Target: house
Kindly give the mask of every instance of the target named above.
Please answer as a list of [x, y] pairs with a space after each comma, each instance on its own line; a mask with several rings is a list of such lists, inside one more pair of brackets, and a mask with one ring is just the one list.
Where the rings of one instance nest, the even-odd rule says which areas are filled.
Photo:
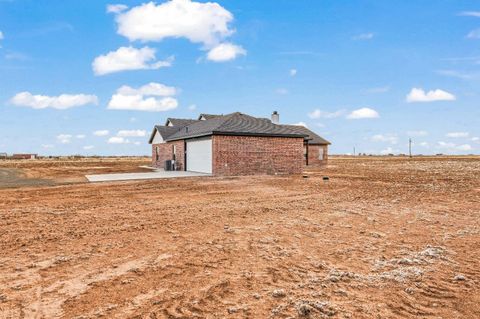
[[301, 126], [279, 124], [279, 114], [274, 112], [271, 119], [259, 118], [237, 112], [231, 114], [223, 115], [201, 114], [197, 120], [168, 118], [164, 125], [156, 125], [151, 134], [149, 142], [152, 146], [152, 166], [159, 168], [202, 172], [220, 176], [267, 174], [301, 174], [305, 165], [325, 165], [327, 161], [329, 142], [305, 127]]
[[37, 159], [38, 157], [38, 155], [36, 154], [13, 154], [11, 157], [11, 159]]

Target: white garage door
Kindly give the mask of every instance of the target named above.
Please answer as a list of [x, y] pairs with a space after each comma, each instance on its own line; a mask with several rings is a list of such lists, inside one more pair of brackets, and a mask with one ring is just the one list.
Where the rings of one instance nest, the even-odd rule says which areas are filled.
[[189, 140], [186, 145], [187, 155], [187, 171], [207, 173], [212, 173], [212, 142], [211, 138], [204, 138], [206, 139]]

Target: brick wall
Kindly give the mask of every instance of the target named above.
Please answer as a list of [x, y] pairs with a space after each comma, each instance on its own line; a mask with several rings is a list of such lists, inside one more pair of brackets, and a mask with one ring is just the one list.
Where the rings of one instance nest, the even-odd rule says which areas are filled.
[[[326, 165], [328, 161], [328, 145], [308, 145], [308, 165], [315, 165], [317, 166], [322, 165]], [[321, 160], [320, 156], [320, 152], [321, 148], [323, 151], [323, 157]]]
[[275, 174], [300, 174], [303, 170], [303, 138], [263, 137], [235, 136], [231, 136], [213, 135], [213, 174], [221, 176], [236, 175]]
[[[152, 166], [159, 168], [164, 168], [165, 161], [169, 160], [173, 160], [173, 146], [174, 144], [176, 149], [176, 153], [175, 160], [176, 170], [184, 170], [184, 140], [170, 142], [158, 144], [152, 144]], [[156, 151], [158, 147], [158, 159], [157, 161]]]

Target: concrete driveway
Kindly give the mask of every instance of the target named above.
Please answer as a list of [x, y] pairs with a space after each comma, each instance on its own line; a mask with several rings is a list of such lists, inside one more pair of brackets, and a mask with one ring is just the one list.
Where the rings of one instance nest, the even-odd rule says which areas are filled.
[[162, 171], [158, 170], [158, 171], [143, 173], [125, 173], [107, 174], [89, 175], [85, 175], [89, 182], [102, 182], [117, 181], [140, 180], [163, 179], [174, 178], [190, 177], [211, 176], [211, 174], [183, 171]]

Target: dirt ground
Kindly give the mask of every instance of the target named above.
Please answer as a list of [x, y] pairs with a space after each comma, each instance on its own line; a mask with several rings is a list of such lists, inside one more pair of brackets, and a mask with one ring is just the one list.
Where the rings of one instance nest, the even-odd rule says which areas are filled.
[[[0, 318], [357, 318], [480, 318], [480, 157], [398, 158], [332, 158], [328, 168], [307, 170], [308, 179], [301, 176], [281, 177], [201, 178], [94, 184], [44, 185], [0, 190]], [[34, 161], [16, 168], [42, 179], [67, 178], [72, 172], [58, 167], [36, 169]], [[130, 164], [117, 164], [117, 169], [126, 169]], [[93, 164], [97, 167], [107, 167], [114, 164]], [[330, 176], [326, 183], [322, 176]]]
[[54, 160], [50, 159], [34, 160], [0, 160], [0, 188], [14, 188], [30, 186], [53, 185], [57, 185], [88, 182], [84, 175], [101, 173], [146, 172], [150, 170], [140, 168], [140, 166], [150, 165], [150, 159], [141, 157], [137, 158], [92, 158], [70, 159]]

